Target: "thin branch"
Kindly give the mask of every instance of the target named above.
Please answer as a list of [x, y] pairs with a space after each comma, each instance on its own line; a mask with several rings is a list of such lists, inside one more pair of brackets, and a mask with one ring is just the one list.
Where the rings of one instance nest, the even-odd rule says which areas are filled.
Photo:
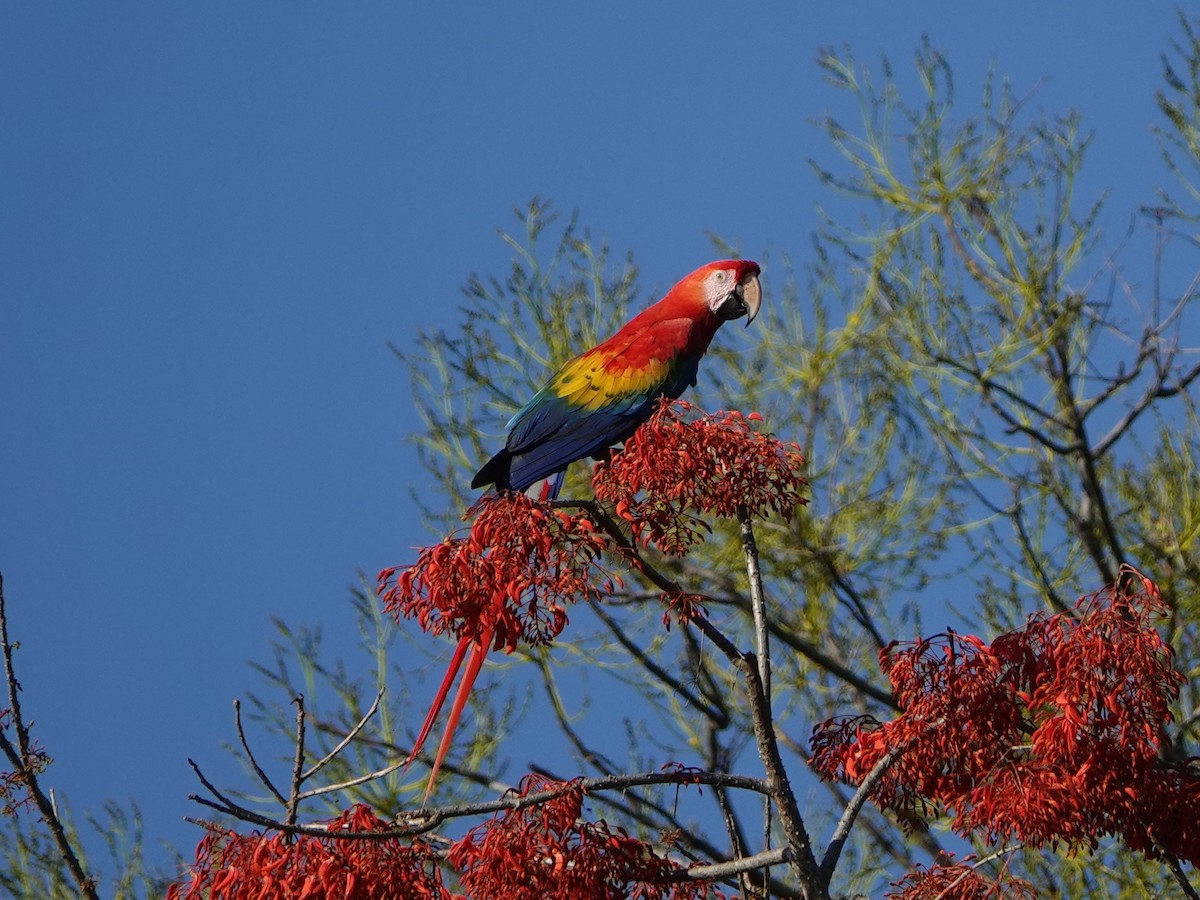
[[832, 586], [840, 591], [844, 597], [843, 602], [850, 606], [853, 617], [862, 627], [868, 631], [877, 648], [883, 649], [888, 642], [878, 629], [862, 595], [846, 575], [842, 567], [837, 562], [835, 553], [830, 552], [828, 548], [812, 547], [814, 560], [823, 566]]
[[388, 776], [406, 765], [407, 756], [378, 770], [340, 782], [311, 789], [299, 793], [296, 798], [297, 802], [328, 793], [343, 791], [361, 784]]
[[296, 722], [295, 754], [294, 758], [291, 785], [290, 798], [287, 808], [287, 825], [296, 824], [300, 799], [300, 788], [303, 781], [303, 771], [305, 736], [305, 721], [304, 698], [303, 694], [297, 694], [294, 700], [297, 707]]
[[[946, 365], [972, 377], [977, 381], [983, 393], [982, 398], [993, 412], [1004, 422], [1008, 432], [1022, 434], [1059, 456], [1067, 456], [1079, 451], [1080, 447], [1078, 441], [1068, 444], [1054, 440], [1047, 432], [1024, 423], [997, 401], [993, 394], [1000, 393], [1015, 402], [1023, 399], [993, 380], [953, 359], [944, 355], [932, 354], [931, 360]], [[1034, 406], [1045, 419], [1069, 430], [1070, 426], [1060, 423], [1057, 417], [1041, 411], [1039, 407]]]
[[848, 683], [865, 695], [892, 709], [899, 708], [894, 696], [889, 692], [872, 683], [821, 649], [817, 645], [802, 638], [792, 630], [779, 625], [773, 625], [771, 630], [774, 637], [832, 674]]
[[[667, 593], [688, 593], [676, 582], [665, 575], [648, 562], [638, 551], [636, 547], [614, 519], [597, 502], [581, 500], [555, 501], [551, 505], [556, 508], [577, 508], [586, 510], [614, 541], [618, 550], [635, 571], [640, 573], [661, 590]], [[743, 657], [742, 652], [718, 629], [704, 615], [697, 615], [690, 620], [729, 660], [735, 663]]]
[[[739, 857], [747, 853], [748, 843], [744, 829], [736, 810], [730, 805], [724, 789], [717, 786], [712, 792], [724, 820], [733, 855]], [[710, 724], [707, 730], [707, 740], [706, 767], [708, 771], [728, 772], [732, 751], [720, 743], [720, 730]]]
[[329, 763], [354, 740], [378, 710], [382, 698], [385, 692], [385, 688], [381, 686], [378, 691], [370, 707], [360, 720], [328, 754], [303, 773], [302, 780], [307, 780]]
[[[821, 882], [817, 862], [780, 754], [757, 658], [740, 650], [702, 614], [689, 620], [743, 673], [747, 684], [756, 740], [766, 773], [771, 795], [779, 809], [782, 824], [792, 850], [789, 860], [801, 882], [806, 898], [827, 897], [827, 889]], [[631, 565], [662, 590], [672, 593], [684, 593], [683, 589], [648, 563], [619, 526], [598, 503], [590, 501], [558, 501], [555, 506], [585, 509], [613, 540]]]
[[708, 879], [722, 879], [745, 872], [781, 864], [787, 861], [787, 848], [776, 848], [763, 851], [752, 856], [739, 858], [720, 863], [692, 866], [687, 869], [687, 878], [691, 880]]
[[[712, 793], [724, 820], [730, 843], [731, 858], [735, 860], [743, 859], [750, 853], [743, 826], [735, 808], [730, 802], [726, 789], [718, 786], [713, 788]], [[778, 885], [767, 870], [756, 876], [747, 871], [737, 873], [737, 886], [744, 900], [752, 900], [781, 894], [782, 885]], [[708, 762], [709, 770], [726, 770], [728, 753], [719, 743], [717, 730], [710, 727]], [[763, 803], [769, 815], [770, 797], [763, 797]], [[764, 839], [764, 845], [769, 846], [769, 824]], [[709, 859], [715, 859], [718, 855], [712, 854]], [[764, 824], [770, 823], [767, 817]]]
[[1054, 586], [1052, 578], [1045, 568], [1042, 556], [1027, 530], [1022, 502], [1019, 496], [1019, 486], [1013, 484], [1014, 499], [1010, 508], [1009, 517], [1014, 526], [1019, 544], [1027, 562], [1034, 570], [1045, 596], [1052, 607], [1063, 612], [1069, 608]]
[[[931, 353], [930, 360], [970, 377], [979, 386], [992, 409], [1015, 431], [1021, 429], [1019, 420], [1003, 407], [997, 404], [991, 394], [998, 394], [1035, 418], [1052, 424], [1063, 430], [1069, 430], [1069, 425], [1061, 420], [1057, 416], [1021, 394], [986, 374], [976, 365], [969, 365], [958, 357], [940, 353]], [[1049, 438], [1043, 439], [1039, 436], [1038, 441], [1050, 447]], [[1064, 446], [1058, 452], [1068, 452], [1070, 448]]]
[[871, 792], [891, 765], [906, 748], [903, 744], [891, 749], [878, 761], [859, 786], [843, 813], [835, 829], [821, 863], [820, 871], [827, 884], [831, 880], [847, 838], [855, 821]]
[[1132, 406], [1120, 420], [1114, 424], [1104, 436], [1096, 442], [1094, 451], [1097, 456], [1103, 456], [1124, 434], [1145, 411], [1150, 408], [1156, 399], [1169, 399], [1186, 390], [1200, 375], [1200, 362], [1177, 378], [1173, 384], [1167, 385], [1165, 378], [1156, 380]]
[[544, 657], [530, 658], [542, 676], [543, 683], [560, 729], [583, 759], [604, 775], [617, 774], [617, 766], [600, 752], [592, 749], [571, 725], [566, 709], [553, 678], [551, 668]]
[[202, 785], [221, 803], [217, 804], [192, 794], [189, 798], [203, 805], [226, 812], [234, 817], [259, 824], [264, 820], [271, 821], [266, 817], [252, 811], [236, 803], [214, 786], [207, 778], [194, 760], [189, 757], [188, 762]]
[[[360, 776], [346, 782], [307, 791], [301, 795], [301, 799], [348, 788], [373, 779], [384, 777], [406, 765], [411, 753], [392, 742], [363, 734], [359, 739], [359, 743], [372, 747], [387, 750], [391, 755], [399, 757], [398, 761], [366, 776]], [[515, 789], [513, 785], [507, 783], [491, 775], [484, 775], [477, 770], [458, 765], [448, 760], [443, 763], [443, 770], [496, 793], [503, 793]], [[312, 724], [320, 731], [327, 734], [342, 734], [342, 726], [338, 726], [316, 719]], [[431, 764], [431, 757], [424, 752], [412, 758], [427, 764]]]
[[748, 510], [739, 506], [737, 513], [750, 588], [751, 602], [753, 614], [756, 650], [759, 672], [767, 713], [771, 716], [771, 675], [768, 626], [758, 548], [756, 543], [751, 519]]
[[[713, 794], [722, 815], [730, 843], [732, 854], [735, 858], [742, 858], [746, 851], [746, 846], [740, 823], [733, 808], [729, 803], [725, 791], [720, 788], [713, 788]], [[740, 877], [739, 886], [744, 893], [748, 893], [746, 883]]]
[[272, 794], [282, 806], [287, 806], [288, 801], [276, 787], [259, 764], [250, 748], [244, 732], [240, 711], [241, 707], [240, 700], [234, 699], [235, 725], [239, 740], [256, 775], [260, 781]]
[[[905, 869], [911, 868], [916, 862], [915, 851], [920, 850], [934, 858], [941, 858], [945, 851], [931, 830], [916, 830], [907, 836], [912, 843], [896, 842], [894, 833], [888, 831], [880, 824], [860, 815], [855, 821], [855, 827], [866, 831], [877, 848]], [[852, 796], [843, 789], [843, 785], [839, 781], [822, 779], [821, 784], [843, 810], [852, 802]], [[809, 766], [812, 762], [812, 753], [810, 749], [789, 738], [785, 732], [780, 739], [781, 744], [795, 754]], [[896, 821], [895, 814], [885, 809], [879, 809], [885, 824], [901, 828]]]
[[1200, 900], [1200, 896], [1192, 886], [1186, 874], [1177, 858], [1169, 855], [1166, 858], [1169, 868], [1184, 894], [1190, 900]]
[[7, 734], [0, 728], [0, 746], [17, 776], [25, 787], [50, 831], [55, 844], [82, 896], [91, 900], [99, 900], [94, 879], [85, 872], [81, 861], [71, 844], [53, 801], [42, 789], [38, 778], [34, 760], [41, 752], [33, 750], [28, 726], [23, 717], [19, 700], [20, 684], [16, 676], [12, 658], [13, 647], [9, 639], [3, 589], [3, 577], [0, 573], [0, 643], [9, 703], [9, 713], [17, 738], [17, 746], [13, 745]]
[[20, 705], [19, 692], [23, 689], [16, 677], [12, 659], [12, 646], [9, 640], [7, 629], [7, 622], [3, 591], [3, 577], [0, 573], [0, 646], [2, 650], [10, 713], [15, 727], [20, 752], [22, 756], [29, 755], [30, 743]]
[[752, 655], [741, 656], [737, 664], [746, 679], [756, 740], [771, 794], [779, 811], [781, 823], [791, 850], [788, 858], [802, 885], [805, 896], [811, 900], [827, 896], [827, 888], [821, 877], [808, 834], [779, 751], [776, 735], [759, 678], [757, 664]]
[[658, 784], [703, 785], [754, 791], [763, 794], [770, 793], [770, 788], [764, 780], [745, 776], [692, 771], [672, 772], [654, 772], [598, 778], [579, 778], [555, 788], [524, 795], [513, 793], [495, 800], [440, 808], [429, 808], [406, 814], [403, 819], [414, 824], [381, 831], [357, 832], [344, 830], [332, 831], [322, 825], [303, 825], [275, 820], [247, 809], [234, 802], [212, 785], [193, 761], [188, 761], [205, 788], [221, 802], [217, 803], [193, 794], [188, 799], [240, 820], [284, 833], [303, 835], [328, 836], [340, 839], [362, 839], [379, 840], [413, 836], [431, 831], [447, 820], [508, 810], [520, 809], [557, 799], [573, 790], [580, 789], [590, 794], [602, 791], [623, 791], [633, 787]]
[[729, 717], [724, 711], [706, 702], [648, 656], [637, 644], [632, 641], [620, 626], [603, 608], [601, 604], [589, 597], [588, 604], [599, 619], [608, 629], [617, 642], [652, 675], [667, 687], [669, 692], [683, 697], [689, 705], [700, 711], [719, 728], [728, 727]]
[[1200, 896], [1192, 886], [1177, 857], [1166, 850], [1158, 840], [1152, 835], [1152, 841], [1164, 860], [1183, 893], [1190, 900], [1200, 900]]

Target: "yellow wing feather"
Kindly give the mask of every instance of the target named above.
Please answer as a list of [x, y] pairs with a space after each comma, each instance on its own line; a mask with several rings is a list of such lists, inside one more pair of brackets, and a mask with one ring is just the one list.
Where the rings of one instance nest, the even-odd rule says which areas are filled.
[[601, 348], [596, 348], [564, 366], [550, 383], [551, 393], [577, 408], [589, 411], [601, 409], [629, 396], [649, 393], [663, 383], [669, 371], [669, 362], [665, 359], [651, 358], [641, 366], [622, 365], [619, 360], [620, 353], [600, 352]]

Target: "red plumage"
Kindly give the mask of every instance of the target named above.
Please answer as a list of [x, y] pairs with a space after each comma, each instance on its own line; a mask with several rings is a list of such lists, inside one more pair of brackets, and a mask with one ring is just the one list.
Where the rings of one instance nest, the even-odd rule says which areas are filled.
[[658, 397], [675, 398], [695, 382], [699, 363], [721, 323], [743, 316], [752, 321], [760, 306], [759, 266], [751, 260], [721, 260], [699, 268], [677, 283], [661, 300], [635, 317], [608, 340], [567, 362], [509, 422], [506, 444], [474, 477], [472, 488], [494, 483], [500, 489], [523, 490], [542, 479], [563, 471], [570, 462], [598, 454], [629, 437], [651, 412]]
[[[637, 315], [609, 339], [564, 364], [509, 423], [505, 447], [483, 466], [471, 483], [475, 488], [494, 483], [498, 489], [523, 491], [541, 480], [560, 475], [571, 462], [599, 454], [628, 438], [649, 417], [660, 397], [678, 398], [696, 379], [699, 362], [722, 323], [745, 316], [748, 324], [757, 314], [761, 303], [760, 266], [749, 260], [721, 260], [704, 265], [681, 280], [657, 303]], [[491, 630], [482, 635], [460, 640], [408, 759], [411, 764], [426, 740], [461, 668], [466, 664], [435, 757], [425, 794], [427, 801], [493, 637]], [[542, 486], [542, 500], [555, 497], [562, 478], [556, 478]]]

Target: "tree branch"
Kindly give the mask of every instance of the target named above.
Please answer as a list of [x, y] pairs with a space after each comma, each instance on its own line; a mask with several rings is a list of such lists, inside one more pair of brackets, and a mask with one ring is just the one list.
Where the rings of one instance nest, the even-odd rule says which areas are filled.
[[881, 758], [862, 781], [843, 813], [835, 829], [820, 866], [821, 873], [826, 883], [830, 882], [850, 831], [858, 815], [873, 789], [891, 765], [903, 751], [904, 744], [891, 749]]
[[305, 752], [305, 719], [304, 698], [303, 694], [297, 694], [294, 699], [297, 709], [296, 717], [295, 750], [292, 773], [290, 796], [287, 808], [287, 821], [289, 825], [295, 823], [298, 815], [298, 808], [301, 797], [300, 790], [304, 778], [303, 767]]
[[15, 747], [3, 729], [0, 729], [0, 746], [17, 776], [29, 794], [50, 831], [61, 858], [66, 865], [82, 896], [91, 900], [99, 900], [94, 879], [84, 870], [82, 863], [71, 843], [53, 802], [42, 789], [38, 778], [36, 757], [40, 754], [32, 746], [28, 726], [21, 711], [19, 695], [21, 687], [15, 673], [12, 657], [13, 646], [9, 639], [3, 587], [3, 577], [0, 573], [0, 641], [9, 705], [9, 713], [17, 739]]
[[736, 662], [746, 680], [756, 740], [771, 795], [779, 812], [781, 823], [789, 844], [789, 861], [800, 880], [806, 900], [818, 900], [827, 896], [827, 884], [822, 880], [809, 837], [780, 754], [772, 720], [758, 672], [758, 667], [753, 655], [742, 655]]
[[750, 589], [751, 603], [753, 615], [756, 651], [759, 673], [767, 715], [771, 717], [771, 674], [768, 624], [758, 550], [749, 513], [744, 507], [738, 507], [737, 514]]
[[289, 802], [276, 787], [259, 764], [250, 748], [244, 732], [241, 716], [241, 701], [235, 698], [234, 702], [235, 720], [235, 726], [240, 742], [255, 773], [260, 781], [285, 808]]
[[597, 778], [578, 778], [560, 787], [525, 795], [515, 793], [490, 801], [414, 811], [404, 816], [404, 820], [413, 824], [383, 831], [357, 832], [343, 830], [331, 831], [323, 825], [289, 823], [258, 814], [235, 803], [211, 784], [193, 761], [188, 760], [201, 783], [220, 802], [215, 802], [193, 794], [188, 799], [242, 821], [285, 833], [334, 837], [347, 840], [362, 839], [380, 840], [415, 836], [432, 830], [448, 820], [508, 810], [522, 809], [558, 798], [578, 787], [588, 793], [604, 791], [624, 791], [632, 787], [661, 784], [718, 786], [769, 794], [771, 790], [765, 780], [736, 775], [702, 772], [690, 770], [679, 772], [653, 772]]

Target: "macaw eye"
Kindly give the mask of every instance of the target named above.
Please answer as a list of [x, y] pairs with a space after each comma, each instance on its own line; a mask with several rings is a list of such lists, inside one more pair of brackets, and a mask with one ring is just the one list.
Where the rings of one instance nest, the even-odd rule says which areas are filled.
[[716, 282], [724, 282], [727, 277], [727, 272], [720, 270], [715, 272], [713, 277]]

